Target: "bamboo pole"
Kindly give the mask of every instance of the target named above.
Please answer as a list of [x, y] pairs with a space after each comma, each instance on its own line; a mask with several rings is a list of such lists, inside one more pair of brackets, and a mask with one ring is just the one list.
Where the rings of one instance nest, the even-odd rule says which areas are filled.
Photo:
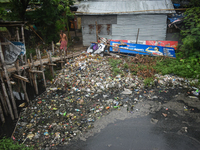
[[5, 123], [5, 119], [1, 105], [1, 102], [0, 105], [0, 114], [2, 122]]
[[0, 45], [0, 55], [1, 61], [4, 71], [8, 86], [10, 93], [11, 98], [13, 106], [15, 117], [16, 118], [18, 118], [18, 114], [16, 105], [15, 100], [14, 98], [12, 89], [10, 81], [7, 70], [4, 60], [3, 53], [2, 54], [1, 43]]
[[43, 74], [44, 85], [46, 89], [46, 81], [44, 71], [44, 69], [41, 57], [40, 50], [38, 50], [38, 53], [40, 61], [41, 70], [43, 71], [42, 76]]
[[[27, 102], [28, 104], [29, 102], [29, 100], [28, 95], [26, 89], [25, 83], [26, 85], [26, 83], [21, 80], [21, 84], [24, 92], [25, 98]], [[19, 70], [19, 61], [18, 59], [15, 65], [16, 69], [18, 73], [18, 75], [22, 75], [21, 74]]]
[[3, 107], [4, 111], [7, 117], [8, 113], [8, 110], [9, 112], [8, 107], [4, 98], [1, 93], [0, 91], [0, 97]]
[[14, 117], [11, 105], [8, 97], [7, 90], [6, 91], [5, 85], [3, 80], [2, 71], [0, 77], [2, 88], [2, 90], [4, 94], [8, 107], [12, 120], [14, 120]]

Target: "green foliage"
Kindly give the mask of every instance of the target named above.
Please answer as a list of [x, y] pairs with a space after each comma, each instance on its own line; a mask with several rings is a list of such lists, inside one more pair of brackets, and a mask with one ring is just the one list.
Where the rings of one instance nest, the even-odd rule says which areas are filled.
[[182, 38], [183, 45], [180, 47], [183, 52], [184, 56], [189, 57], [193, 55], [197, 55], [200, 54], [200, 20], [200, 7], [193, 7], [195, 8], [191, 8], [187, 9], [185, 13], [186, 17], [184, 19], [185, 26], [183, 27], [181, 31], [181, 36], [182, 34], [183, 40]]
[[0, 8], [0, 19], [4, 19], [7, 14], [7, 11], [6, 13], [5, 8], [1, 7]]
[[177, 55], [177, 59], [174, 59], [168, 58], [162, 61], [158, 61], [155, 67], [154, 68], [159, 72], [160, 72], [165, 75], [166, 74], [174, 74], [183, 77], [192, 78], [196, 78], [200, 79], [199, 75], [200, 73], [200, 59], [199, 54], [198, 58], [195, 56], [191, 56], [187, 58], [183, 59], [180, 57], [184, 55], [182, 53], [178, 53]]
[[109, 59], [109, 64], [114, 68], [116, 68], [122, 61], [119, 59]]
[[127, 63], [124, 63], [124, 68], [126, 69], [130, 68], [129, 67]]
[[113, 74], [115, 76], [120, 73], [121, 73], [123, 72], [119, 69], [119, 65], [122, 61], [119, 59], [111, 59], [113, 58], [109, 59], [109, 64], [111, 65]]
[[143, 80], [145, 81], [143, 81], [146, 87], [147, 86], [154, 85], [153, 78], [154, 77], [149, 77], [145, 79]]
[[0, 140], [0, 149], [3, 150], [20, 150], [18, 149], [23, 150], [33, 150], [33, 147], [25, 147], [25, 145], [21, 144], [21, 145], [18, 143], [16, 142], [15, 144], [14, 141], [12, 139], [8, 138], [5, 138], [4, 136], [4, 138]]
[[113, 70], [112, 70], [114, 75], [116, 76], [117, 75], [123, 72], [118, 68], [113, 68]]
[[36, 50], [33, 48], [29, 48], [31, 49], [27, 49], [26, 53], [27, 59], [30, 59], [30, 54], [32, 53], [33, 58], [35, 54], [36, 56]]
[[190, 5], [189, 3], [190, 7], [200, 7], [200, 1], [198, 0], [190, 0]]
[[[49, 70], [46, 69], [44, 73], [47, 80], [53, 81], [51, 80], [54, 79], [52, 75], [50, 70], [48, 69]], [[55, 75], [55, 70], [54, 73]]]
[[[25, 20], [29, 22], [29, 24], [33, 24], [36, 25], [37, 29], [37, 33], [44, 39], [45, 43], [49, 43], [52, 41], [56, 41], [56, 43], [59, 39], [59, 31], [61, 30], [65, 30], [66, 25], [68, 30], [69, 29], [68, 24], [70, 18], [73, 18], [74, 14], [70, 11], [70, 5], [73, 5], [74, 1], [72, 0], [40, 0], [39, 3], [41, 4], [41, 8], [37, 8], [36, 7], [34, 11], [26, 11], [27, 7], [30, 6], [32, 7], [35, 4], [30, 0], [10, 0], [10, 7], [12, 12], [7, 15], [7, 20], [11, 20], [13, 21], [20, 20], [24, 21]], [[4, 12], [3, 11], [0, 7], [0, 12]]]
[[15, 20], [13, 21], [17, 20], [22, 21], [27, 20], [25, 19], [26, 17], [26, 13], [27, 15], [26, 10], [28, 6], [30, 4], [28, 3], [32, 0], [10, 0], [10, 3], [11, 13], [8, 14], [8, 15], [10, 19], [11, 20]]

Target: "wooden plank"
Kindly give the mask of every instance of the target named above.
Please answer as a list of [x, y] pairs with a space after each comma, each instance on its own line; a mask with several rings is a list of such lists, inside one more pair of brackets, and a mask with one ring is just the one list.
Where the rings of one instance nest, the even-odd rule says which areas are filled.
[[55, 64], [46, 64], [44, 65], [53, 66], [58, 66]]
[[21, 80], [26, 81], [24, 82], [30, 83], [28, 79], [25, 77], [19, 75], [13, 74], [13, 77], [18, 79]]
[[10, 42], [2, 42], [1, 45], [10, 45], [12, 43]]
[[8, 86], [11, 98], [14, 111], [15, 117], [16, 118], [18, 118], [18, 114], [16, 105], [15, 100], [13, 94], [12, 88], [8, 74], [7, 69], [5, 64], [3, 55], [1, 47], [1, 43], [0, 46], [0, 55], [2, 66], [4, 71]]
[[[80, 55], [81, 54], [83, 53], [81, 52], [78, 52], [74, 53], [74, 55], [70, 54], [71, 55], [66, 56], [66, 58], [72, 58], [74, 56], [75, 57]], [[16, 68], [14, 67], [8, 67], [8, 72], [12, 73], [16, 71]], [[20, 70], [27, 69], [29, 68], [29, 66], [27, 63], [26, 65], [20, 66], [19, 67]], [[49, 62], [48, 59], [49, 58], [44, 58], [43, 60], [42, 58], [42, 63], [45, 64], [47, 64]], [[60, 57], [53, 57], [52, 60], [52, 62], [56, 62], [56, 61], [60, 60]], [[40, 60], [36, 61], [35, 62], [35, 66], [39, 66], [40, 64]], [[52, 65], [55, 66], [56, 66], [56, 64]]]
[[33, 70], [29, 70], [29, 72], [34, 73], [43, 73], [43, 71]]

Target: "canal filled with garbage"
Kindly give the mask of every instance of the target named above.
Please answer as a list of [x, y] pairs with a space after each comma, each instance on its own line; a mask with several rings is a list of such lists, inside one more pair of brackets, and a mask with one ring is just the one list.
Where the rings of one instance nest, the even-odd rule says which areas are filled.
[[193, 94], [197, 89], [189, 85], [188, 81], [182, 78], [172, 75], [163, 75], [156, 74], [157, 79], [154, 86], [150, 87], [145, 86], [142, 79], [134, 75], [127, 71], [125, 75], [113, 75], [108, 60], [111, 56], [101, 57], [97, 55], [89, 55], [84, 53], [78, 57], [70, 60], [66, 63], [64, 68], [58, 71], [56, 76], [51, 83], [48, 83], [48, 88], [41, 94], [33, 99], [28, 106], [21, 109], [19, 120], [16, 121], [16, 127], [12, 135], [12, 139], [28, 146], [34, 146], [34, 149], [68, 149], [72, 150], [79, 149], [135, 149], [199, 149], [200, 145], [200, 132], [199, 127], [200, 117], [200, 109], [199, 96]]

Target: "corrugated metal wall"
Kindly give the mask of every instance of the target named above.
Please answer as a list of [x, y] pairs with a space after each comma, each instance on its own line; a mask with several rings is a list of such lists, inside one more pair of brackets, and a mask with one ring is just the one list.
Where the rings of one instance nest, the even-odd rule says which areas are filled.
[[131, 14], [133, 15], [119, 15], [97, 16], [82, 16], [82, 25], [83, 45], [85, 46], [89, 46], [91, 41], [96, 41], [96, 29], [95, 22], [96, 20], [98, 25], [99, 35], [100, 37], [104, 37], [109, 39], [130, 40], [135, 40], [137, 35], [138, 28], [140, 28], [140, 31], [138, 40], [142, 41], [145, 40], [165, 40], [166, 36], [167, 20], [167, 15], [135, 15]]

